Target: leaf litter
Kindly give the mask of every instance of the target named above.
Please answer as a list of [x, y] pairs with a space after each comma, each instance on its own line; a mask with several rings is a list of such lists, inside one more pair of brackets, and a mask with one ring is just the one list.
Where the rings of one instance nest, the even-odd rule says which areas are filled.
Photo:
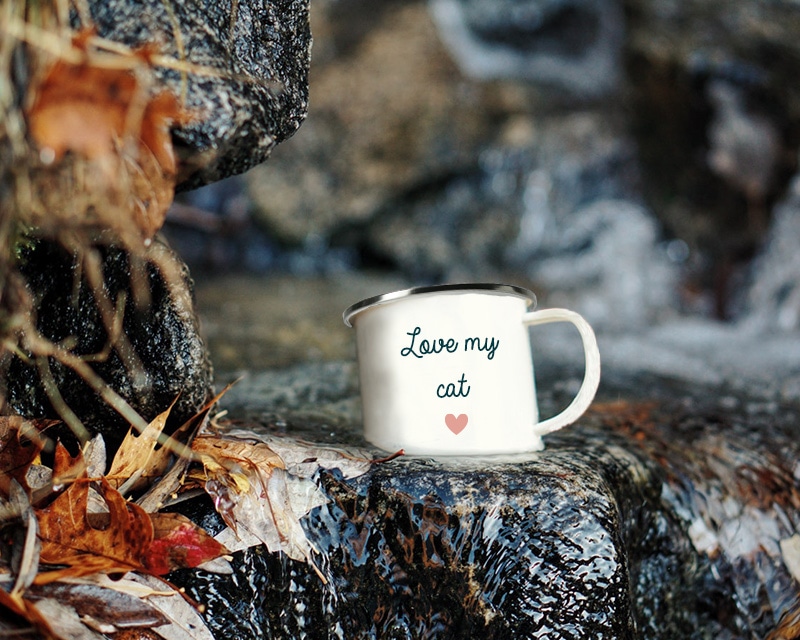
[[[315, 445], [285, 437], [270, 437], [215, 422], [211, 430], [209, 415], [219, 395], [172, 435], [162, 433], [170, 408], [155, 418], [141, 434], [129, 433], [112, 459], [108, 462], [102, 437], [96, 436], [73, 456], [61, 442], [54, 443], [51, 468], [41, 460], [49, 423], [0, 416], [0, 609], [19, 617], [40, 635], [55, 639], [121, 637], [138, 629], [139, 636], [177, 640], [212, 639], [202, 617], [203, 605], [193, 602], [164, 579], [172, 570], [198, 568], [230, 574], [229, 555], [256, 545], [307, 563], [323, 582], [327, 581], [313, 560], [317, 550], [301, 525], [305, 515], [329, 500], [316, 482], [321, 471], [337, 469], [346, 479], [364, 474], [376, 462], [353, 451]], [[226, 527], [214, 537], [185, 516], [168, 510], [186, 494], [201, 492], [208, 494]], [[29, 483], [33, 476], [46, 479]]]
[[[84, 447], [68, 452], [63, 443], [51, 443], [46, 431], [55, 423], [0, 415], [0, 636], [63, 638], [149, 637], [170, 640], [211, 640], [199, 606], [161, 577], [178, 568], [190, 569], [223, 561], [235, 550], [258, 544], [313, 564], [313, 546], [304, 533], [300, 519], [326, 499], [313, 480], [316, 471], [339, 466], [345, 474], [366, 472], [370, 461], [356, 462], [351, 454], [321, 454], [301, 442], [278, 449], [257, 437], [200, 434], [217, 397], [170, 437], [163, 433], [169, 408], [149, 425], [89, 367], [89, 357], [74, 354], [67, 344], [51, 342], [35, 328], [34, 302], [16, 268], [14, 246], [29, 233], [53, 237], [82, 258], [80, 264], [93, 284], [111, 347], [121, 356], [128, 353], [118, 313], [124, 301], [107, 299], [102, 290], [102, 275], [93, 242], [100, 230], [140, 258], [155, 261], [167, 278], [178, 269], [150, 245], [172, 200], [178, 169], [169, 131], [202, 115], [189, 112], [174, 94], [159, 90], [153, 71], [156, 66], [199, 75], [221, 72], [144, 48], [134, 50], [99, 37], [90, 29], [75, 33], [64, 20], [68, 11], [52, 12], [48, 3], [3, 4], [0, 28], [0, 138], [8, 144], [15, 178], [0, 199], [0, 296], [10, 308], [0, 310], [0, 355], [13, 353], [35, 361], [52, 405]], [[52, 359], [71, 369], [134, 427], [110, 462], [102, 438], [89, 439], [87, 430], [58, 394], [49, 363]], [[215, 539], [190, 520], [169, 512], [170, 505], [196, 491], [208, 492], [228, 527]], [[22, 57], [29, 67], [31, 84], [21, 89], [10, 80]]]

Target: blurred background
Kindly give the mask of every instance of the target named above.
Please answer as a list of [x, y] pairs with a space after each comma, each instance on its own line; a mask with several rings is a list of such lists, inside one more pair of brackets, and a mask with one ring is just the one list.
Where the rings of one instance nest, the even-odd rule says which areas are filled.
[[[353, 357], [354, 351], [340, 312], [361, 298], [404, 287], [449, 281], [505, 281], [534, 288], [541, 307], [565, 306], [584, 314], [598, 331], [605, 365], [716, 384], [743, 385], [780, 399], [800, 400], [800, 183], [796, 179], [800, 124], [800, 6], [796, 2], [749, 0], [428, 0], [311, 0], [313, 44], [308, 118], [293, 138], [278, 146], [269, 160], [246, 174], [179, 195], [169, 214], [164, 234], [193, 270], [204, 331], [218, 370], [229, 371]], [[580, 359], [579, 346], [559, 329], [549, 329], [534, 343], [544, 358]]]

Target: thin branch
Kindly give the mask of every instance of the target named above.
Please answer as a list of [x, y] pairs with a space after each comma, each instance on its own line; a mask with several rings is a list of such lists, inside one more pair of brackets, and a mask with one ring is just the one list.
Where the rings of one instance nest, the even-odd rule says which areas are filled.
[[119, 305], [119, 298], [115, 309], [111, 303], [105, 285], [100, 257], [94, 248], [89, 248], [82, 251], [82, 262], [87, 281], [91, 289], [106, 332], [110, 341], [132, 379], [134, 388], [138, 390], [147, 386], [147, 381], [142, 362], [122, 328], [122, 313], [125, 307]]
[[34, 353], [38, 356], [51, 356], [62, 364], [72, 369], [110, 406], [138, 431], [142, 433], [147, 427], [147, 422], [118, 394], [80, 357], [45, 338], [34, 327], [29, 325], [23, 332], [24, 339], [30, 352]]
[[35, 359], [41, 382], [44, 390], [50, 402], [54, 409], [72, 431], [78, 440], [83, 443], [89, 440], [91, 436], [83, 423], [80, 419], [68, 405], [64, 399], [52, 374], [47, 356], [37, 356]]

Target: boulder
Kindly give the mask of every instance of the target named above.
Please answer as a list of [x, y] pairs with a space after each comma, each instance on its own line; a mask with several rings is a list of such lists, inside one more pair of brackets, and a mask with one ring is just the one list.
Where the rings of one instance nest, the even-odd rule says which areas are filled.
[[100, 36], [133, 47], [155, 47], [161, 54], [194, 66], [188, 73], [154, 63], [153, 70], [158, 82], [171, 89], [193, 116], [190, 122], [174, 131], [173, 135], [182, 166], [178, 188], [188, 189], [244, 171], [266, 159], [276, 144], [291, 136], [299, 127], [306, 114], [308, 99], [308, 73], [311, 43], [307, 0], [280, 0], [261, 2], [241, 2], [234, 0], [204, 4], [166, 3], [156, 0], [142, 2], [92, 0], [86, 3], [86, 15], [80, 11], [73, 13], [73, 28], [94, 27]]
[[[3, 261], [15, 287], [17, 270], [34, 304], [32, 309], [22, 299], [13, 311], [26, 316], [35, 308], [37, 329], [45, 337], [86, 360], [103, 381], [149, 421], [176, 400], [172, 421], [179, 422], [201, 407], [211, 392], [211, 370], [194, 311], [190, 281], [185, 266], [161, 244], [149, 245], [162, 220], [141, 229], [145, 243], [131, 242], [125, 227], [130, 217], [148, 208], [156, 196], [172, 195], [171, 181], [163, 193], [147, 183], [142, 193], [123, 193], [123, 203], [133, 205], [131, 213], [112, 198], [81, 199], [81, 188], [107, 195], [103, 185], [118, 164], [104, 164], [106, 175], [91, 173], [98, 167], [77, 162], [82, 153], [66, 153], [68, 168], [56, 181], [31, 182], [15, 175], [10, 154], [3, 168], [12, 190], [20, 185], [22, 195], [31, 184], [53, 200], [18, 197], [20, 220], [36, 227], [30, 234], [59, 240], [20, 240], [22, 247], [12, 246], [16, 237], [0, 249]], [[178, 159], [178, 187], [186, 189], [241, 172], [266, 159], [274, 146], [294, 134], [306, 114], [310, 41], [306, 0], [281, 0], [257, 3], [232, 1], [200, 6], [158, 1], [137, 3], [89, 1], [69, 8], [68, 18], [77, 40], [76, 53], [87, 46], [86, 33], [97, 33], [91, 44], [118, 55], [125, 74], [131, 66], [131, 86], [157, 95], [164, 87], [178, 98], [185, 113], [171, 132]], [[50, 358], [53, 385], [47, 385], [43, 365], [4, 355], [4, 395], [13, 409], [30, 418], [65, 414], [61, 400], [92, 430], [103, 432], [112, 446], [123, 436], [129, 425], [73, 372]], [[135, 104], [121, 105], [127, 118], [146, 94], [117, 96], [113, 83], [104, 99], [130, 100]], [[90, 231], [75, 236], [70, 205], [73, 201]], [[21, 71], [25, 64], [6, 69], [13, 81], [25, 85], [29, 78]], [[151, 136], [149, 146], [163, 142], [165, 149], [149, 149], [171, 158], [168, 141]], [[89, 85], [93, 77], [79, 65], [76, 80]], [[48, 9], [39, 17], [44, 25], [58, 22]], [[118, 235], [93, 236], [95, 224]], [[157, 126], [165, 125], [174, 120], [171, 115]], [[113, 246], [137, 247], [131, 252]], [[108, 142], [116, 152], [118, 140]]]
[[[785, 637], [797, 622], [800, 485], [796, 476], [798, 412], [790, 407], [647, 375], [633, 377], [611, 373], [604, 380], [599, 401], [578, 424], [546, 437], [545, 451], [512, 457], [456, 458], [403, 457], [374, 465], [366, 474], [347, 480], [333, 468], [314, 477], [329, 500], [302, 520], [325, 582], [308, 565], [256, 548], [235, 554], [231, 576], [192, 571], [174, 572], [169, 578], [206, 606], [206, 619], [216, 637], [401, 638], [432, 637], [463, 638], [716, 638]], [[363, 455], [384, 455], [362, 441], [357, 429], [358, 404], [354, 401], [355, 368], [349, 362], [262, 373], [234, 388], [222, 403], [259, 433], [284, 439], [360, 446]], [[182, 509], [211, 529], [220, 527], [209, 502], [194, 503]], [[542, 395], [543, 413], [554, 412], [568, 397], [564, 389]]]
[[[148, 422], [174, 403], [169, 424], [178, 426], [191, 416], [212, 396], [212, 369], [204, 343], [199, 333], [199, 323], [194, 307], [192, 283], [182, 262], [164, 245], [155, 242], [144, 255], [133, 258], [121, 248], [100, 246], [73, 253], [54, 242], [41, 240], [26, 247], [20, 254], [19, 269], [34, 304], [36, 328], [48, 340], [72, 346], [73, 354], [84, 357], [94, 371]], [[53, 380], [63, 400], [91, 432], [103, 434], [109, 448], [115, 449], [131, 425], [89, 387], [77, 372], [50, 358], [50, 367]], [[5, 383], [8, 403], [19, 413], [29, 418], [60, 417], [48, 396], [40, 372], [35, 364], [15, 357], [8, 362]], [[101, 313], [97, 290], [88, 280], [85, 254], [95, 250], [100, 263], [102, 281], [101, 294], [114, 313], [113, 325], [119, 322], [125, 339], [110, 343], [108, 324]]]

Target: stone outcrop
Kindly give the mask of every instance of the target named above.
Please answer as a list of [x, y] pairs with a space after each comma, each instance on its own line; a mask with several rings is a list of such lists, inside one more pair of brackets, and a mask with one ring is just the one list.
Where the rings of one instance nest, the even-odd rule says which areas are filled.
[[[19, 335], [20, 350], [38, 357], [28, 360], [3, 353], [3, 401], [25, 417], [68, 416], [71, 412], [92, 431], [101, 431], [112, 448], [128, 430], [130, 419], [124, 420], [95, 391], [104, 383], [148, 421], [176, 402], [171, 421], [179, 424], [199, 409], [211, 395], [211, 368], [195, 315], [190, 281], [185, 265], [160, 243], [149, 244], [164, 218], [152, 221], [146, 209], [159, 198], [169, 198], [156, 208], [162, 214], [172, 197], [172, 165], [149, 173], [130, 169], [138, 183], [116, 175], [116, 162], [81, 165], [82, 147], [64, 143], [66, 171], [39, 182], [16, 172], [11, 160], [3, 166], [10, 194], [19, 184], [21, 212], [6, 207], [0, 215], [3, 231], [2, 261], [10, 279], [3, 282], [2, 303], [26, 318], [33, 315], [43, 346], [38, 352], [32, 336]], [[145, 3], [120, 1], [74, 3], [63, 16], [50, 5], [42, 7], [42, 16], [31, 15], [32, 28], [52, 28], [68, 16], [75, 45], [69, 54], [80, 60], [72, 75], [89, 97], [92, 83], [109, 77], [90, 73], [95, 48], [119, 55], [126, 92], [111, 82], [100, 108], [120, 108], [123, 130], [101, 130], [110, 155], [160, 153], [172, 163], [171, 135], [177, 158], [177, 187], [187, 189], [241, 172], [266, 159], [275, 145], [294, 134], [307, 111], [310, 40], [307, 0], [280, 0], [264, 2], [217, 2], [206, 5], [155, 1]], [[16, 34], [8, 40], [19, 45], [19, 59], [6, 70], [19, 95], [32, 99], [45, 93], [25, 74], [39, 50], [35, 38], [23, 43]], [[165, 88], [179, 101], [181, 116], [167, 115], [150, 123], [154, 131], [125, 130], [154, 95], [161, 95]], [[80, 94], [71, 97], [68, 88], [52, 100], [75, 106], [51, 126], [75, 127], [91, 138], [92, 112], [85, 116]], [[52, 356], [51, 341], [82, 360], [101, 381], [86, 386], [86, 372], [79, 374]], [[39, 203], [22, 195], [28, 187], [52, 198]], [[75, 232], [70, 207], [74, 200], [81, 217], [81, 233]], [[142, 227], [142, 236], [127, 233], [129, 218]], [[30, 136], [34, 131], [32, 111], [24, 112]], [[14, 112], [14, 132], [18, 134], [20, 113]], [[92, 195], [87, 199], [78, 198], [83, 187]], [[155, 176], [166, 184], [147, 182]], [[134, 219], [144, 210], [144, 222]]]
[[264, 2], [240, 2], [233, 0], [203, 4], [165, 3], [158, 0], [139, 2], [97, 0], [86, 3], [89, 16], [74, 14], [73, 27], [95, 27], [99, 35], [131, 47], [154, 46], [163, 54], [194, 66], [189, 72], [155, 66], [154, 71], [158, 80], [183, 99], [194, 119], [173, 133], [182, 166], [178, 187], [188, 189], [242, 172], [266, 159], [276, 144], [292, 135], [304, 119], [308, 104], [308, 72], [311, 42], [307, 0], [279, 0]]
[[[605, 380], [600, 401], [578, 424], [547, 437], [544, 452], [505, 458], [401, 458], [374, 465], [369, 473], [347, 481], [333, 469], [315, 476], [330, 501], [309, 514], [303, 523], [326, 583], [307, 565], [255, 549], [236, 555], [232, 577], [182, 571], [169, 577], [208, 607], [207, 618], [217, 637], [402, 638], [435, 637], [460, 638], [713, 638], [786, 637], [797, 621], [800, 486], [796, 474], [798, 413], [788, 407], [727, 395], [711, 388], [683, 386], [653, 377], [622, 377], [611, 374]], [[243, 418], [260, 433], [321, 443], [346, 443], [374, 456], [354, 429], [354, 365], [333, 363], [262, 374], [243, 384], [224, 401], [234, 418]], [[214, 529], [211, 505], [196, 503], [184, 509]], [[551, 393], [542, 398], [543, 412], [552, 412], [565, 399]], [[260, 403], [258, 389], [266, 389]]]
[[[195, 311], [191, 280], [182, 262], [165, 246], [155, 243], [145, 255], [132, 258], [122, 249], [111, 247], [84, 248], [78, 253], [72, 254], [56, 243], [41, 240], [21, 252], [19, 269], [34, 303], [37, 330], [48, 340], [71, 346], [74, 354], [85, 358], [92, 369], [148, 422], [174, 403], [170, 423], [178, 426], [194, 414], [212, 395], [212, 370]], [[50, 358], [51, 377], [62, 399], [92, 433], [102, 433], [109, 447], [115, 449], [131, 425], [85, 383], [79, 374]], [[38, 364], [14, 357], [7, 363], [4, 384], [9, 404], [21, 415], [31, 418], [61, 417], [47, 393]], [[85, 252], [95, 250], [99, 258], [102, 284], [98, 290], [88, 278]], [[108, 325], [121, 327], [125, 339], [112, 335]], [[111, 309], [111, 322], [100, 310]]]

